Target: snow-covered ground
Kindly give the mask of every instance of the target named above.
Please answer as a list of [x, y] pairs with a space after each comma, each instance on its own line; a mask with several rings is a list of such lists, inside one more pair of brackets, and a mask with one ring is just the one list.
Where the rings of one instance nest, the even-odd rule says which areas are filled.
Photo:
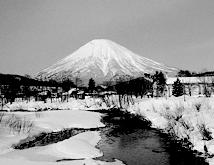
[[58, 163], [54, 162], [41, 162], [43, 161], [37, 162], [33, 161], [29, 161], [22, 159], [11, 159], [3, 158], [1, 159], [0, 160], [0, 164], [5, 165], [12, 165], [16, 164], [17, 165], [123, 165], [123, 163], [121, 161], [117, 160], [114, 161], [116, 162], [107, 162], [90, 159], [78, 160], [69, 161], [59, 162]]
[[[56, 143], [45, 146], [40, 146], [22, 150], [15, 150], [11, 147], [13, 144], [17, 144], [20, 140], [24, 139], [30, 136], [36, 135], [42, 132], [48, 132], [59, 131], [66, 128], [93, 128], [102, 127], [105, 125], [100, 122], [101, 115], [99, 113], [77, 110], [62, 110], [58, 111], [30, 112], [3, 112], [0, 124], [0, 164], [5, 164], [10, 165], [15, 164], [20, 165], [24, 164], [29, 165], [52, 165], [57, 164], [68, 165], [66, 164], [73, 165], [86, 164], [90, 165], [97, 164], [124, 164], [118, 160], [115, 160], [115, 162], [104, 162], [92, 159], [94, 158], [102, 156], [102, 152], [98, 150], [95, 146], [99, 142], [100, 138], [99, 131], [88, 131], [74, 136], [66, 140]], [[62, 159], [72, 159], [72, 161], [55, 162]]]
[[52, 103], [50, 99], [45, 103], [42, 101], [33, 101], [35, 100], [27, 101], [21, 101], [13, 102], [11, 105], [10, 103], [6, 104], [3, 108], [4, 110], [13, 111], [21, 111], [19, 110], [26, 111], [35, 111], [54, 110], [90, 110], [103, 109], [107, 109], [108, 107], [104, 104], [102, 100], [98, 98], [93, 98], [87, 97], [87, 98], [83, 100], [71, 98], [68, 99], [68, 101], [61, 102], [60, 100], [54, 100], [53, 98]]
[[[214, 98], [207, 98], [201, 97], [197, 98], [191, 97], [180, 97], [178, 98], [173, 97], [169, 98], [164, 98], [144, 99], [130, 106], [128, 110], [133, 113], [143, 116], [147, 119], [152, 122], [152, 127], [160, 129], [169, 134], [170, 134], [179, 140], [188, 141], [192, 143], [192, 149], [204, 153], [204, 157], [209, 154], [211, 155], [214, 154], [214, 110]], [[206, 158], [212, 165], [214, 162], [213, 158]], [[208, 153], [206, 150], [207, 147]]]
[[46, 146], [29, 148], [30, 149], [18, 150], [12, 150], [9, 152], [3, 155], [3, 157], [10, 158], [15, 158], [24, 159], [32, 161], [37, 161], [56, 162], [57, 160], [68, 159], [83, 159], [88, 158], [86, 159], [102, 156], [102, 154], [99, 150], [94, 147], [99, 141], [100, 139], [99, 132], [92, 132], [88, 131], [90, 132], [85, 132], [77, 135], [73, 137], [57, 143], [51, 144]]
[[86, 111], [74, 110], [60, 110], [58, 111], [54, 111], [34, 112], [11, 112], [11, 114], [15, 114], [19, 116], [25, 117], [34, 121], [34, 129], [38, 129], [38, 131], [42, 131], [45, 130], [46, 132], [59, 131], [66, 128], [93, 128], [102, 127], [106, 126], [104, 124], [100, 122], [101, 116], [99, 113], [94, 113]]
[[[134, 98], [135, 102], [134, 104], [128, 104], [124, 107], [131, 112], [143, 116], [147, 119], [152, 122], [152, 127], [160, 129], [176, 138], [176, 139], [191, 142], [192, 146], [188, 146], [192, 149], [204, 153], [203, 156], [207, 157], [214, 154], [214, 140], [212, 139], [214, 136], [214, 98], [197, 97], [182, 97], [177, 98], [173, 97], [167, 98], [142, 98], [144, 99]], [[34, 126], [29, 133], [34, 134], [43, 131], [50, 132], [60, 130], [64, 128], [78, 127], [79, 128], [93, 128], [105, 126], [100, 121], [101, 115], [98, 113], [83, 111], [86, 110], [107, 109], [111, 107], [112, 101], [116, 101], [113, 106], [117, 106], [118, 102], [117, 97], [111, 98], [105, 102], [97, 97], [97, 99], [89, 98], [82, 100], [76, 100], [71, 98], [68, 102], [61, 103], [56, 101], [52, 102], [48, 101], [47, 103], [30, 101], [32, 102], [18, 102], [11, 104], [7, 104], [8, 111], [25, 110], [35, 111], [42, 110], [48, 110], [50, 111], [34, 112], [9, 112], [14, 113], [18, 116], [32, 120], [34, 122]], [[5, 151], [6, 146], [16, 143], [21, 139], [25, 138], [26, 134], [19, 134], [18, 139], [13, 137], [12, 135], [3, 133], [0, 137], [0, 149]], [[214, 158], [207, 158], [210, 164], [214, 164]], [[54, 109], [69, 109], [67, 110], [51, 111]], [[7, 141], [5, 145], [4, 138]]]
[[[13, 150], [3, 155], [0, 155], [0, 164], [3, 164], [12, 165], [16, 163], [18, 165], [26, 164], [27, 165], [52, 165], [56, 164], [69, 165], [79, 165], [86, 164], [90, 165], [115, 164], [121, 164], [123, 163], [118, 160], [114, 162], [110, 163], [92, 160], [96, 157], [102, 156], [102, 154], [99, 150], [95, 148], [95, 145], [99, 142], [100, 138], [99, 133], [97, 132], [84, 132], [64, 141], [45, 146], [39, 147], [35, 147], [27, 149], [21, 150]], [[57, 160], [61, 160], [64, 159], [75, 159], [71, 161], [63, 161], [56, 163]]]

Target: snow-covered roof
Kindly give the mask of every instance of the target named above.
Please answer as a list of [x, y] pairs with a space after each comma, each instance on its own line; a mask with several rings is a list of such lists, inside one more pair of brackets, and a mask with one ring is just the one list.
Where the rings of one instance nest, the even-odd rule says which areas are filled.
[[71, 94], [76, 91], [79, 91], [79, 88], [71, 88], [68, 92], [68, 94]]
[[100, 87], [104, 89], [106, 89], [108, 87], [104, 85], [100, 85], [97, 87]]
[[110, 94], [116, 94], [116, 92], [114, 91], [103, 91], [105, 92], [100, 92], [101, 95]]
[[208, 76], [206, 77], [168, 77], [166, 81], [166, 84], [169, 85], [174, 83], [177, 79], [178, 78], [180, 78], [178, 79], [182, 82], [180, 83], [187, 84], [195, 84], [206, 83], [211, 84], [209, 83], [214, 83], [214, 76]]
[[76, 94], [84, 94], [84, 91], [80, 91]]
[[45, 91], [38, 93], [38, 94], [42, 96], [47, 95], [47, 91]]
[[65, 92], [61, 94], [64, 96], [69, 94], [67, 93], [69, 92]]

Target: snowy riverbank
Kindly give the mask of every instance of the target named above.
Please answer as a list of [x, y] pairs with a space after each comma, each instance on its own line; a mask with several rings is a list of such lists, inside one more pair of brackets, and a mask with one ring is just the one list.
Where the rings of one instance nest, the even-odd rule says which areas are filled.
[[169, 134], [177, 140], [179, 140], [186, 144], [189, 149], [197, 151], [203, 153], [202, 157], [203, 156], [207, 158], [207, 160], [210, 164], [214, 164], [214, 159], [209, 157], [211, 157], [214, 155], [214, 120], [213, 122], [214, 114], [214, 98], [200, 98], [186, 97], [184, 102], [184, 97], [177, 98], [173, 97], [171, 98], [167, 98], [147, 99], [139, 101], [133, 105], [128, 108], [128, 111], [143, 116], [152, 123], [152, 127], [160, 129], [165, 133]]

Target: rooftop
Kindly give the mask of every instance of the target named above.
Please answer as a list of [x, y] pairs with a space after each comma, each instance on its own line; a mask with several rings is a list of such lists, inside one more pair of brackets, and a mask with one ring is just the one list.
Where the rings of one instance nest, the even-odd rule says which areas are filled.
[[168, 85], [173, 84], [177, 79], [177, 78], [182, 82], [180, 83], [187, 84], [200, 84], [207, 83], [209, 84], [214, 83], [214, 76], [206, 76], [202, 77], [171, 77], [167, 78], [166, 83]]

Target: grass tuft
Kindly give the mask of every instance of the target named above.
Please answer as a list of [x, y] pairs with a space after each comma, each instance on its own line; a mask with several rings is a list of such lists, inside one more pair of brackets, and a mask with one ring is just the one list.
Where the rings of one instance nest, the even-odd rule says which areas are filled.
[[21, 133], [29, 133], [34, 126], [34, 123], [26, 118], [24, 118], [26, 117], [22, 118], [14, 114], [13, 114], [9, 116], [4, 120], [4, 121], [5, 126], [8, 126], [9, 127], [11, 132], [20, 134]]

